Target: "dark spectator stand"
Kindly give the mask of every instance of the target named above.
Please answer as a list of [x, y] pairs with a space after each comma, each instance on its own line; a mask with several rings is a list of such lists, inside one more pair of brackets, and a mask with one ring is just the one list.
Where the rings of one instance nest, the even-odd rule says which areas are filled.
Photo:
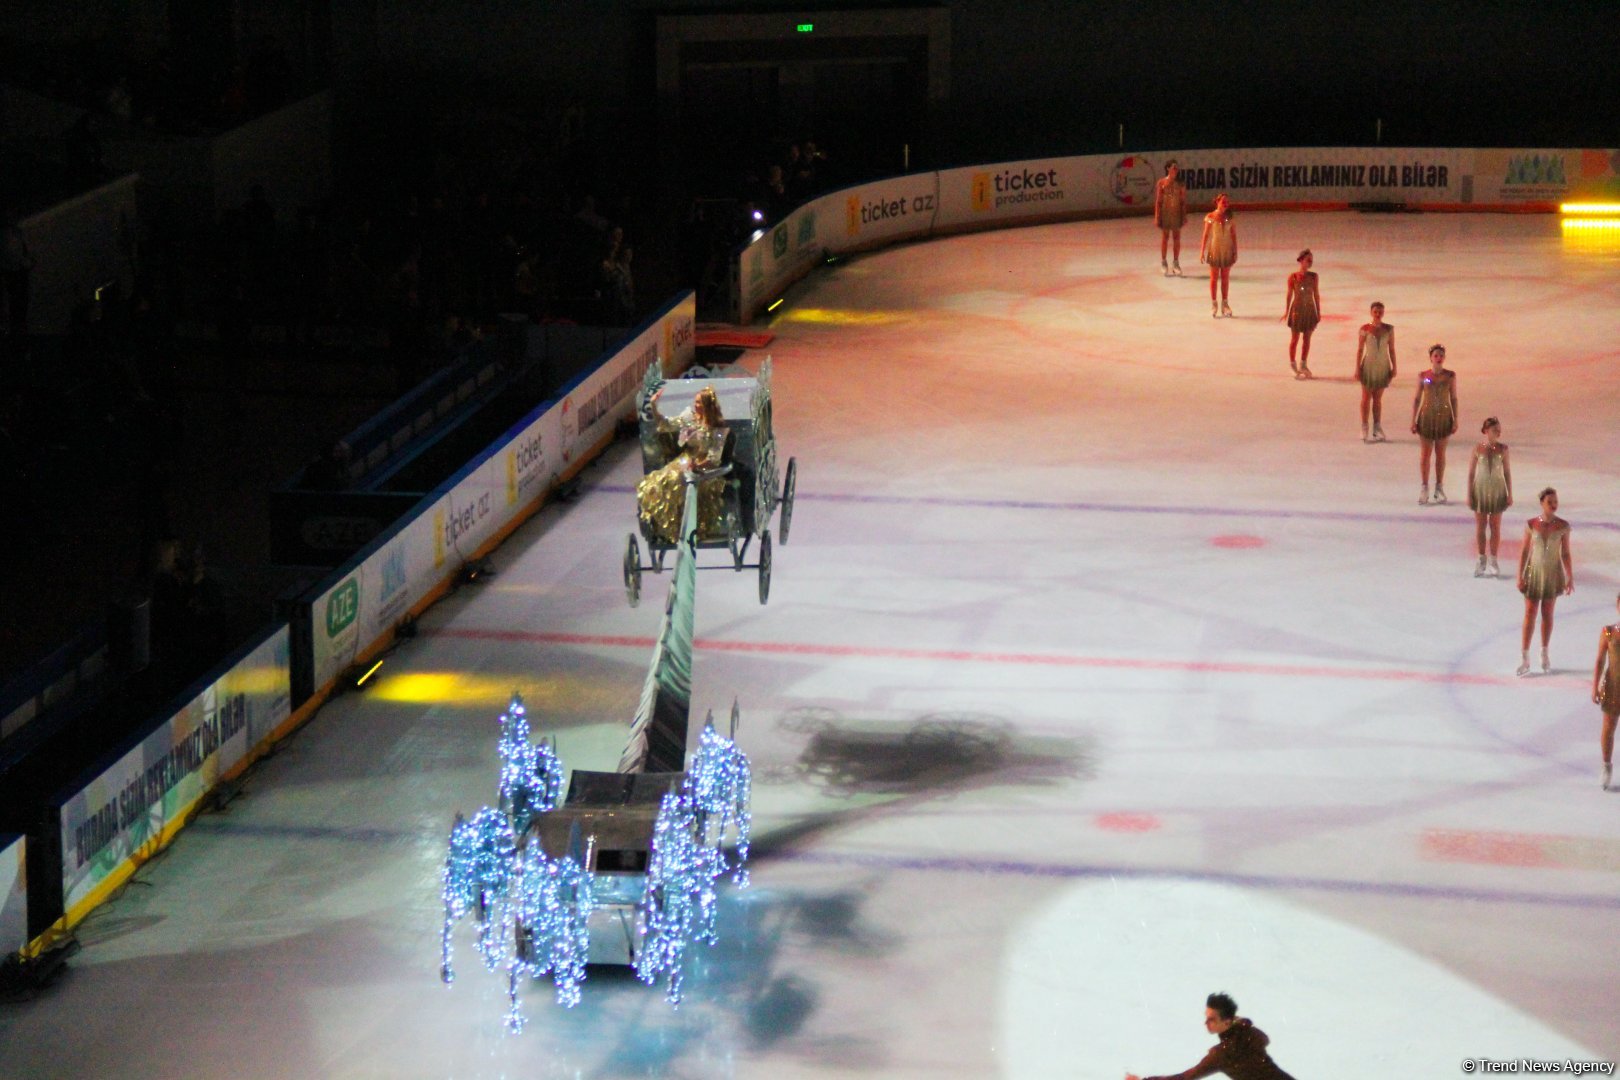
[[566, 324], [535, 325], [517, 317], [508, 317], [490, 338], [469, 344], [460, 360], [436, 373], [344, 437], [320, 459], [307, 466], [285, 488], [270, 493], [272, 561], [285, 566], [337, 566], [361, 548], [502, 431], [624, 339], [627, 330]]

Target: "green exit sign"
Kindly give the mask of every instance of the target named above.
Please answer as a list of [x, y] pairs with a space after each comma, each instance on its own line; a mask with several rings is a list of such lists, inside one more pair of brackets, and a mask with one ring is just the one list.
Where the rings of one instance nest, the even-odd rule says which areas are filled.
[[815, 24], [811, 23], [796, 24], [796, 31], [800, 33], [808, 33], [813, 32]]

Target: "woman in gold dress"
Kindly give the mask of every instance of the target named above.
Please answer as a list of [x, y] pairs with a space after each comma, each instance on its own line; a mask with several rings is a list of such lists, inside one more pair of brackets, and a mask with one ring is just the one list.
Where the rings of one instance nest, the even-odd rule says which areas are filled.
[[[1179, 177], [1179, 165], [1174, 159], [1166, 163], [1164, 176], [1155, 184], [1154, 201], [1154, 218], [1156, 227], [1161, 231], [1161, 271], [1167, 276], [1182, 276], [1179, 260], [1181, 233], [1186, 219], [1186, 187]], [[1166, 263], [1167, 248], [1170, 252], [1173, 263]]]
[[[1320, 301], [1318, 276], [1312, 269], [1314, 258], [1310, 249], [1304, 249], [1296, 258], [1300, 269], [1289, 276], [1285, 291], [1285, 311], [1282, 319], [1290, 328], [1291, 336], [1289, 348], [1290, 366], [1297, 379], [1313, 377], [1308, 367], [1311, 337], [1320, 320]], [[1302, 336], [1305, 343], [1297, 365], [1295, 359]]]
[[1474, 448], [1470, 464], [1468, 484], [1468, 506], [1475, 513], [1477, 561], [1474, 577], [1486, 577], [1488, 550], [1489, 576], [1499, 577], [1497, 557], [1499, 547], [1501, 517], [1504, 510], [1512, 505], [1510, 459], [1507, 445], [1500, 442], [1501, 424], [1495, 416], [1485, 419], [1481, 429], [1484, 439]]
[[[1385, 306], [1381, 301], [1374, 301], [1370, 308], [1371, 321], [1361, 326], [1358, 341], [1355, 374], [1362, 387], [1360, 414], [1363, 442], [1387, 441], [1381, 427], [1382, 394], [1395, 378], [1397, 369], [1393, 326], [1383, 321]], [[1369, 435], [1369, 410], [1371, 414], [1372, 427]]]
[[[1602, 758], [1601, 777], [1603, 789], [1610, 790], [1612, 775], [1612, 755], [1617, 722], [1620, 717], [1620, 623], [1601, 628], [1593, 686], [1593, 700], [1600, 708], [1602, 715], [1600, 746]], [[1617, 597], [1617, 609], [1620, 609], [1620, 597]]]
[[[678, 540], [687, 473], [720, 465], [728, 433], [713, 386], [701, 389], [694, 398], [692, 406], [673, 419], [664, 417], [657, 408], [663, 390], [655, 391], [648, 404], [661, 436], [672, 437], [679, 452], [668, 464], [646, 475], [637, 487], [638, 511], [651, 535], [672, 545]], [[724, 532], [724, 477], [714, 477], [698, 484], [700, 536], [712, 536]]]
[[1421, 438], [1420, 469], [1422, 484], [1419, 503], [1426, 506], [1430, 501], [1428, 482], [1431, 456], [1434, 460], [1435, 471], [1434, 502], [1447, 502], [1443, 487], [1446, 441], [1456, 430], [1458, 414], [1455, 373], [1444, 367], [1446, 351], [1443, 345], [1435, 344], [1429, 350], [1431, 369], [1420, 376], [1417, 392], [1414, 398], [1411, 431]]
[[1573, 575], [1568, 522], [1557, 516], [1558, 498], [1555, 489], [1548, 487], [1539, 494], [1541, 514], [1527, 523], [1518, 572], [1518, 588], [1526, 597], [1521, 637], [1521, 663], [1516, 672], [1521, 677], [1529, 673], [1529, 649], [1538, 611], [1541, 619], [1541, 671], [1550, 672], [1548, 647], [1553, 626], [1554, 605], [1558, 596], [1573, 593]]
[[[1222, 193], [1217, 196], [1214, 209], [1205, 216], [1200, 244], [1200, 261], [1209, 265], [1212, 317], [1232, 317], [1228, 302], [1230, 268], [1237, 261], [1238, 249], [1236, 229], [1231, 217], [1228, 195]], [[1217, 307], [1217, 284], [1219, 288], [1219, 303]]]

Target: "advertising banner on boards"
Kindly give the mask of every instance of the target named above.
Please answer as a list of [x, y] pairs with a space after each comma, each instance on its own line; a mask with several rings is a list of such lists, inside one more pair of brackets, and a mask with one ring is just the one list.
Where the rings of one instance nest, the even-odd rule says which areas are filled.
[[85, 781], [63, 793], [59, 802], [64, 907], [71, 920], [76, 907], [132, 867], [131, 858], [160, 845], [167, 833], [182, 823], [196, 802], [290, 716], [289, 633], [284, 624], [271, 632], [146, 737]]
[[739, 300], [745, 321], [820, 260], [828, 246], [823, 239], [823, 230], [835, 216], [843, 223], [848, 207], [840, 192], [813, 200], [790, 213], [782, 222], [768, 228], [740, 254], [738, 280]]
[[1558, 202], [1570, 197], [1610, 202], [1620, 199], [1620, 151], [1563, 149], [1481, 149], [1473, 151], [1473, 188], [1475, 201], [1509, 205], [1536, 202]]
[[28, 942], [27, 900], [26, 893], [26, 841], [22, 836], [0, 835], [0, 960], [21, 950]]
[[842, 215], [837, 227], [824, 230], [824, 247], [831, 252], [844, 252], [927, 235], [932, 231], [937, 211], [939, 173], [928, 172], [868, 184], [838, 192], [832, 201], [841, 205]]
[[688, 291], [590, 372], [564, 391], [562, 399], [529, 416], [471, 464], [442, 491], [430, 497], [367, 556], [311, 602], [312, 683], [317, 689], [326, 685], [385, 635], [494, 537], [534, 506], [581, 457], [610, 435], [620, 419], [629, 415], [647, 365], [660, 357], [669, 376], [690, 366], [695, 356], [696, 296]]
[[1105, 181], [1110, 171], [1103, 158], [1094, 156], [1045, 159], [945, 170], [939, 174], [939, 211], [937, 222], [939, 229], [986, 228], [1113, 208]]
[[1236, 203], [1418, 203], [1461, 204], [1472, 150], [1364, 147], [1360, 148], [1277, 148], [1170, 151], [1122, 155], [1111, 163], [1106, 188], [1117, 206], [1152, 208], [1154, 187], [1169, 161], [1176, 161], [1191, 205], [1206, 206], [1223, 191]]

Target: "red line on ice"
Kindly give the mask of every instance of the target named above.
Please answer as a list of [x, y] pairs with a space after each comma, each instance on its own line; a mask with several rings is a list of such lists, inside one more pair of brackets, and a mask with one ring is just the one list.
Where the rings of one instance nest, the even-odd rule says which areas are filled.
[[[1154, 659], [952, 649], [928, 649], [841, 644], [697, 639], [693, 646], [701, 651], [777, 655], [1034, 666], [1339, 679], [1473, 685], [1523, 685], [1522, 681], [1507, 676], [1385, 668], [1360, 668], [1243, 662]], [[651, 636], [602, 635], [468, 628], [447, 628], [431, 632], [431, 637], [538, 644], [649, 648], [656, 642]]]

